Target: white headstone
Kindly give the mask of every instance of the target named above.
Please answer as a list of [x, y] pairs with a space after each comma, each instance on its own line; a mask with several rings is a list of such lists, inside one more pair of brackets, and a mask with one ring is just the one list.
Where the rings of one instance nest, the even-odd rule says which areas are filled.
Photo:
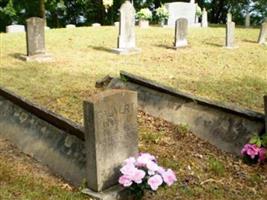
[[201, 26], [204, 28], [208, 27], [208, 14], [205, 8], [204, 8], [202, 13], [202, 17]]
[[233, 22], [227, 22], [226, 33], [226, 45], [225, 43], [226, 48], [234, 48], [235, 46], [234, 47], [235, 39], [235, 23]]
[[260, 44], [266, 44], [267, 30], [267, 22], [266, 22], [262, 24], [258, 40], [259, 45]]
[[175, 31], [175, 35], [174, 48], [178, 48], [187, 46], [188, 44], [187, 40], [186, 36], [187, 38], [188, 26], [188, 20], [185, 18], [179, 18], [181, 19], [177, 19], [176, 22]]
[[115, 27], [119, 27], [120, 22], [119, 24], [119, 22], [115, 22], [114, 25]]
[[6, 27], [6, 33], [12, 33], [21, 32], [25, 32], [25, 26], [23, 25], [10, 25]]
[[245, 27], [248, 28], [250, 27], [250, 15], [251, 14], [247, 13], [245, 19]]
[[186, 18], [188, 21], [189, 26], [194, 26], [195, 24], [196, 17], [197, 5], [192, 3], [174, 2], [172, 3], [166, 3], [165, 6], [169, 13], [169, 16], [167, 22], [167, 26], [171, 26], [174, 27], [175, 25], [176, 20], [179, 18]]
[[120, 11], [120, 16], [119, 31], [118, 44], [117, 49], [115, 49], [116, 52], [120, 54], [125, 54], [137, 52], [141, 51], [136, 48], [135, 33], [135, 10], [132, 4], [128, 1], [127, 1], [121, 6]]
[[99, 23], [94, 23], [93, 22], [92, 27], [100, 27], [102, 25]]
[[66, 28], [76, 28], [76, 25], [72, 24], [68, 24], [67, 23]]

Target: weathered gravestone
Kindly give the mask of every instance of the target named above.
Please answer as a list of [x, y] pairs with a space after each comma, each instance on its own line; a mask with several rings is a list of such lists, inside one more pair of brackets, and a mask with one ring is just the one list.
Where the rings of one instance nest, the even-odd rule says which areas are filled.
[[266, 44], [267, 30], [267, 22], [266, 22], [262, 24], [258, 40], [259, 45], [260, 44]]
[[175, 29], [175, 35], [174, 48], [178, 48], [187, 46], [188, 44], [186, 37], [187, 37], [188, 27], [188, 20], [185, 18], [181, 18], [176, 20]]
[[6, 33], [14, 33], [21, 32], [25, 32], [25, 26], [23, 25], [10, 25], [6, 27]]
[[227, 22], [232, 22], [232, 15], [229, 11], [227, 14]]
[[117, 47], [118, 48], [113, 51], [119, 54], [130, 54], [139, 53], [141, 49], [136, 48], [135, 33], [135, 10], [132, 4], [128, 1], [127, 1], [121, 6], [120, 10], [120, 14], [119, 33]]
[[94, 192], [101, 192], [117, 184], [120, 173], [119, 170], [124, 160], [131, 156], [135, 156], [138, 152], [137, 118], [137, 93], [132, 91], [124, 90], [108, 90], [93, 97], [84, 103], [85, 142], [87, 158], [87, 178], [88, 186], [93, 192], [90, 194], [93, 196]]
[[248, 28], [250, 27], [250, 14], [248, 11], [245, 17], [245, 27]]
[[227, 22], [226, 27], [226, 45], [225, 43], [226, 48], [234, 48], [235, 46], [234, 47], [235, 43], [234, 45], [235, 39], [235, 33], [234, 35], [235, 29], [235, 23], [233, 22]]
[[31, 17], [33, 18], [30, 18], [26, 21], [27, 25], [27, 31], [26, 35], [27, 45], [27, 55], [26, 60], [29, 61], [46, 61], [51, 59], [51, 56], [47, 54], [46, 55], [45, 44], [45, 20], [41, 18], [35, 17]]
[[208, 14], [205, 8], [204, 7], [202, 14], [202, 18], [201, 25], [203, 28], [207, 28], [208, 26]]

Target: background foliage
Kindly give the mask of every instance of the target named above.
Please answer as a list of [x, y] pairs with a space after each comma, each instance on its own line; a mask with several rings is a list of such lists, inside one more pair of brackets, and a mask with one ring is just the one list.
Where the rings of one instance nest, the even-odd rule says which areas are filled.
[[[81, 25], [87, 25], [96, 22], [103, 24], [111, 24], [118, 19], [119, 15], [118, 10], [120, 6], [125, 0], [114, 0], [114, 4], [106, 12], [101, 0], [0, 0], [0, 31], [4, 31], [6, 26], [12, 24], [12, 23], [25, 24], [25, 20], [30, 17], [35, 16], [46, 17], [48, 26], [53, 27], [62, 27], [70, 23]], [[243, 24], [246, 10], [250, 11], [252, 15], [252, 23], [259, 24], [267, 15], [267, 0], [196, 0], [201, 8], [206, 7], [209, 12], [209, 19], [211, 23], [224, 23], [228, 10], [232, 10], [234, 21], [238, 24]], [[152, 12], [161, 5], [167, 2], [172, 2], [183, 1], [181, 0], [132, 0], [137, 11], [143, 8], [148, 7]]]

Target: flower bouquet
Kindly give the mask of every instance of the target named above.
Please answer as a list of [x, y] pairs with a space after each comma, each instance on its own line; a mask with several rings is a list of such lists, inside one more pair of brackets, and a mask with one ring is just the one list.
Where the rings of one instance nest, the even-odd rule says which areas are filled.
[[163, 26], [165, 21], [166, 20], [167, 20], [169, 16], [169, 12], [168, 11], [164, 5], [162, 5], [162, 6], [156, 9], [156, 16], [161, 26]]
[[136, 16], [139, 21], [139, 25], [141, 28], [145, 28], [149, 27], [149, 20], [153, 19], [152, 18], [152, 13], [148, 8], [145, 8], [141, 9], [138, 13], [137, 11]]
[[119, 183], [128, 191], [130, 196], [133, 196], [135, 200], [139, 200], [143, 197], [146, 190], [154, 192], [158, 190], [159, 187], [164, 186], [169, 186], [173, 185], [175, 181], [177, 181], [175, 173], [170, 169], [165, 169], [157, 164], [155, 157], [147, 153], [142, 153], [137, 157], [131, 157], [126, 160], [120, 170], [121, 174], [122, 174], [119, 179]]

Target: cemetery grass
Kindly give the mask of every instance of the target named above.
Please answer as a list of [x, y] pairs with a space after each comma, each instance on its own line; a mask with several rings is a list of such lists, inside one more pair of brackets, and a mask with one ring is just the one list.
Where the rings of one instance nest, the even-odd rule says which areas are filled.
[[118, 31], [116, 27], [105, 27], [97, 28], [87, 27], [72, 29], [53, 29], [46, 32], [46, 47], [48, 52], [54, 54], [54, 63], [27, 63], [21, 60], [20, 56], [26, 54], [25, 33], [12, 34], [0, 34], [0, 85], [7, 88], [24, 97], [77, 122], [82, 123], [82, 101], [95, 92], [95, 81], [107, 75], [118, 76], [121, 69], [156, 81], [163, 84], [183, 91], [213, 100], [219, 101], [258, 111], [263, 113], [263, 95], [267, 93], [267, 46], [261, 46], [256, 43], [259, 32], [259, 29], [247, 29], [240, 27], [236, 29], [236, 44], [239, 48], [230, 50], [223, 48], [225, 33], [225, 28], [220, 26], [205, 29], [195, 28], [189, 30], [189, 47], [177, 50], [171, 49], [173, 42], [174, 30], [169, 28], [152, 27], [148, 29], [136, 28], [137, 46], [143, 50], [141, 54], [129, 56], [120, 56], [111, 52], [112, 48], [116, 47], [116, 43]]
[[[157, 194], [153, 194], [147, 193], [144, 200], [224, 200], [231, 200], [256, 199], [263, 200], [267, 198], [267, 169], [262, 166], [248, 166], [242, 163], [240, 159], [220, 151], [211, 145], [197, 138], [190, 132], [186, 126], [175, 126], [141, 112], [138, 113], [139, 134], [139, 148], [141, 152], [149, 152], [156, 156], [161, 165], [167, 168], [171, 168], [176, 172], [178, 180], [173, 186], [160, 189]], [[89, 200], [91, 199], [80, 193], [80, 189], [75, 189], [59, 178], [53, 175], [46, 167], [42, 166], [30, 157], [21, 153], [7, 141], [0, 139], [0, 200], [22, 200], [26, 199], [33, 200], [46, 200], [50, 199], [69, 200]]]

